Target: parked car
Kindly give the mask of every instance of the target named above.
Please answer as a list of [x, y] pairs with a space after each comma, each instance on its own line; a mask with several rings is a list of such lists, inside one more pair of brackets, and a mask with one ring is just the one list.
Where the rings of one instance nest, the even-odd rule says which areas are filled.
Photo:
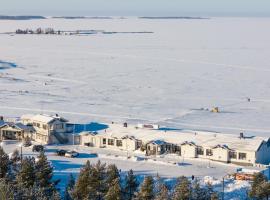
[[75, 151], [68, 151], [65, 153], [65, 157], [69, 157], [72, 158], [80, 156], [79, 155], [79, 153]]
[[66, 156], [64, 155], [68, 152], [67, 151], [62, 149], [58, 149], [56, 152], [57, 155], [60, 156]]
[[23, 147], [28, 147], [32, 145], [32, 142], [30, 140], [26, 140], [24, 141], [23, 142]]
[[44, 146], [40, 145], [34, 145], [32, 149], [33, 152], [39, 152], [44, 151]]

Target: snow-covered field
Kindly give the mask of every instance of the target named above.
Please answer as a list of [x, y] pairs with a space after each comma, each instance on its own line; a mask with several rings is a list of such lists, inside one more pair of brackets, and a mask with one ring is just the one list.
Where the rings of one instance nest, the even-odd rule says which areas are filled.
[[[16, 63], [18, 67], [5, 70], [1, 70], [0, 89], [0, 96], [1, 114], [10, 116], [42, 110], [62, 113], [70, 119], [87, 121], [96, 120], [110, 121], [115, 120], [147, 120], [170, 126], [181, 128], [186, 127], [195, 129], [212, 130], [238, 133], [240, 131], [268, 136], [270, 128], [268, 121], [270, 108], [270, 81], [269, 77], [270, 69], [270, 44], [269, 40], [270, 28], [270, 19], [238, 18], [217, 18], [202, 20], [156, 20], [129, 18], [130, 19], [76, 20], [53, 19], [29, 21], [0, 21], [0, 32], [13, 31], [18, 28], [41, 28], [51, 27], [62, 30], [93, 29], [112, 31], [153, 31], [153, 34], [126, 34], [75, 36], [0, 35], [0, 60]], [[223, 112], [215, 114], [198, 109], [202, 108], [211, 108], [218, 105]], [[251, 102], [247, 102], [246, 97], [251, 97]]]
[[[251, 135], [258, 135], [269, 136], [270, 128], [270, 78], [270, 18], [218, 18], [194, 20], [168, 19], [153, 20], [132, 18], [123, 19], [78, 19], [74, 20], [60, 19], [55, 19], [20, 21], [0, 21], [0, 32], [14, 31], [18, 28], [44, 28], [51, 27], [57, 30], [87, 30], [92, 29], [110, 31], [128, 31], [132, 32], [143, 31], [155, 32], [146, 34], [102, 34], [83, 36], [25, 35], [10, 35], [0, 34], [0, 61], [13, 63], [18, 66], [0, 70], [0, 114], [10, 117], [18, 116], [25, 113], [56, 112], [72, 120], [81, 122], [98, 121], [109, 122], [113, 120], [135, 122], [143, 120], [157, 123], [171, 127], [218, 131], [238, 134], [241, 130]], [[211, 108], [215, 106], [220, 107], [221, 113], [215, 114], [200, 108]], [[251, 98], [251, 102], [247, 102], [247, 97]]]

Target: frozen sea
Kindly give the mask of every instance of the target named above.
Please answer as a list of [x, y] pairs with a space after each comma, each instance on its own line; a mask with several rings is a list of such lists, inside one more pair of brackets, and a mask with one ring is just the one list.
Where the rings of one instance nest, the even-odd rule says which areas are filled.
[[[111, 32], [141, 32], [145, 31], [154, 33], [137, 33], [97, 34], [81, 36], [27, 35], [0, 34], [0, 116], [13, 117], [28, 113], [58, 113], [76, 122], [88, 122], [92, 121], [105, 122], [113, 121], [134, 123], [141, 122], [157, 123], [164, 126], [176, 128], [206, 130], [237, 134], [243, 132], [248, 135], [270, 136], [270, 18], [222, 18], [200, 19], [141, 19], [134, 17], [127, 18], [99, 19], [53, 19], [18, 21], [10, 21], [0, 20], [0, 33], [13, 32], [17, 29], [31, 29], [52, 27], [56, 30], [103, 30]], [[206, 110], [216, 106], [220, 108], [221, 113], [212, 113]]]

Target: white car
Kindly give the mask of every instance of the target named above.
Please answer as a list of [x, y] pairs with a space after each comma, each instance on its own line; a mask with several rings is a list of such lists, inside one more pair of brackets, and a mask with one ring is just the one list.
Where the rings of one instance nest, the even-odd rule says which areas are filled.
[[80, 156], [79, 155], [79, 153], [75, 151], [68, 151], [65, 153], [65, 157], [69, 157], [72, 158]]

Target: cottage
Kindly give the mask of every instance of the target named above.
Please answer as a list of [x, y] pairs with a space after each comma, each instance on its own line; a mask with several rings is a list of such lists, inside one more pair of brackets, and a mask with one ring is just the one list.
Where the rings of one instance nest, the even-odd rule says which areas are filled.
[[21, 123], [7, 122], [3, 122], [5, 123], [0, 124], [0, 139], [2, 140], [6, 139], [15, 140], [21, 140], [27, 137], [32, 138], [34, 131], [34, 130], [31, 126], [27, 126]]
[[117, 137], [111, 134], [107, 134], [106, 130], [102, 132], [81, 132], [80, 137], [81, 145], [86, 146], [104, 148], [116, 149], [129, 151], [133, 151], [139, 149], [141, 146], [141, 141], [137, 140], [134, 136], [130, 136], [126, 135], [119, 137]]

